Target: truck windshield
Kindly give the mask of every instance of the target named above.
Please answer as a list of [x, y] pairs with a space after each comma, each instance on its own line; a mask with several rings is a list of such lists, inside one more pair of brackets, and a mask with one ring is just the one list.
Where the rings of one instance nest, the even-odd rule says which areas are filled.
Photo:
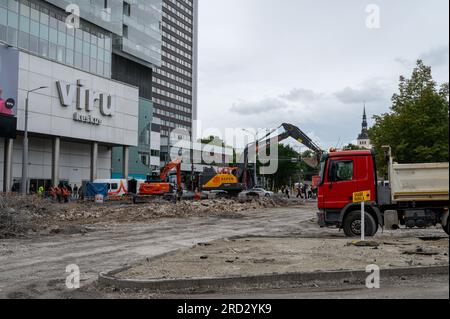
[[323, 185], [324, 182], [325, 170], [328, 157], [328, 155], [326, 154], [324, 154], [321, 159], [320, 165], [320, 169], [319, 176], [320, 176], [319, 185]]

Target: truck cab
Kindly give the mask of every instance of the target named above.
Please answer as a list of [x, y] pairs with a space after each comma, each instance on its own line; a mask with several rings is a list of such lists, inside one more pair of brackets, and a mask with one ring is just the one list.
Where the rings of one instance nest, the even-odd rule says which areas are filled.
[[423, 228], [440, 224], [449, 232], [449, 212], [448, 208], [449, 198], [449, 163], [441, 163], [398, 164], [393, 161], [390, 147], [386, 146], [385, 150], [389, 168], [389, 181], [378, 183], [375, 154], [372, 150], [333, 152], [327, 153], [322, 156], [320, 166], [320, 175], [318, 183], [318, 222], [321, 227], [335, 226], [343, 230], [348, 237], [355, 237], [361, 235], [361, 205], [353, 200], [355, 193], [363, 193], [367, 195], [365, 199], [365, 231], [368, 236], [375, 235], [380, 226], [390, 229], [397, 229], [402, 225], [408, 228]]
[[[348, 214], [352, 214], [354, 221], [349, 227], [352, 228], [355, 235], [360, 231], [360, 219], [356, 218], [360, 213], [360, 204], [353, 203], [353, 194], [357, 192], [369, 191], [371, 196], [367, 200], [368, 207], [375, 207], [377, 200], [377, 182], [374, 152], [368, 150], [358, 151], [331, 152], [323, 155], [320, 164], [320, 177], [318, 187], [318, 194], [319, 224], [322, 226], [335, 226], [344, 228], [344, 221]], [[368, 209], [368, 218], [366, 222], [368, 230], [368, 234], [374, 234], [382, 222], [380, 212], [373, 209]]]

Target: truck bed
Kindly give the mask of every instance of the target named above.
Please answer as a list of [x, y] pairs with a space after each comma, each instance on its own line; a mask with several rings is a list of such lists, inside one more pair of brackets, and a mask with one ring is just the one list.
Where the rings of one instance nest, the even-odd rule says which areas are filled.
[[406, 164], [398, 164], [396, 163], [392, 165], [390, 172], [392, 202], [411, 201], [442, 201], [449, 200], [449, 163]]

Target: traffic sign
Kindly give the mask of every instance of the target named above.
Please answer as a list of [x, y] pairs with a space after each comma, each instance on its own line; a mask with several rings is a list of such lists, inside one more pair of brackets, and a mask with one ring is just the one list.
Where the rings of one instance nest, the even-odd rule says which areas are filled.
[[371, 190], [367, 191], [357, 192], [353, 193], [353, 203], [361, 203], [361, 241], [364, 242], [365, 240], [365, 202], [371, 200]]
[[357, 192], [353, 193], [353, 203], [359, 203], [369, 201], [371, 200], [371, 192], [370, 190], [368, 191]]

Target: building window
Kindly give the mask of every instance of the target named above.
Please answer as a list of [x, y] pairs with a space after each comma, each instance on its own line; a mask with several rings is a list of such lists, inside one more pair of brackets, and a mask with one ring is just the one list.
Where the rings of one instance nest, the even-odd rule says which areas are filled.
[[149, 166], [150, 164], [150, 158], [148, 154], [142, 154], [140, 155], [141, 159], [141, 163], [146, 166]]
[[123, 4], [123, 14], [126, 16], [131, 16], [131, 8], [130, 4], [124, 1]]
[[123, 38], [128, 38], [128, 27], [127, 25], [123, 25]]
[[160, 157], [160, 151], [158, 150], [153, 150], [152, 148], [151, 152], [151, 156], [154, 157]]

